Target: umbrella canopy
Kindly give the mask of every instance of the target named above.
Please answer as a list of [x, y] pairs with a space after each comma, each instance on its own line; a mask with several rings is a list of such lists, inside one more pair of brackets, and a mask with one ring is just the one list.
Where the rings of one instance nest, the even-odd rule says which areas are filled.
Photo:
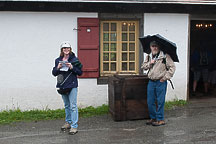
[[177, 48], [176, 44], [170, 41], [158, 34], [154, 35], [150, 36], [150, 35], [143, 37], [139, 38], [143, 47], [143, 51], [148, 54], [152, 53], [151, 52], [150, 46], [150, 42], [155, 41], [160, 45], [160, 49], [165, 53], [169, 54], [173, 61], [175, 62], [179, 62], [179, 60], [176, 52]]

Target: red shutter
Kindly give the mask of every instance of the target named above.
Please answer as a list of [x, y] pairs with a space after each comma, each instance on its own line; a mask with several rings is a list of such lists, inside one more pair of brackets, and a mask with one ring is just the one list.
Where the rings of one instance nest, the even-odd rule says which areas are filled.
[[83, 65], [83, 75], [80, 77], [83, 78], [95, 78], [99, 77], [99, 19], [97, 18], [78, 18], [78, 55], [79, 59]]

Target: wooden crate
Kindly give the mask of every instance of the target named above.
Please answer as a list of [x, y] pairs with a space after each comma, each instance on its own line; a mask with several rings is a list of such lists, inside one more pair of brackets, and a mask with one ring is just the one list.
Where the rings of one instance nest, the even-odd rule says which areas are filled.
[[149, 118], [147, 103], [147, 86], [148, 80], [147, 76], [121, 76], [115, 75], [111, 77], [109, 77], [108, 87], [109, 103], [109, 111], [115, 121], [135, 120], [140, 119], [144, 119]]

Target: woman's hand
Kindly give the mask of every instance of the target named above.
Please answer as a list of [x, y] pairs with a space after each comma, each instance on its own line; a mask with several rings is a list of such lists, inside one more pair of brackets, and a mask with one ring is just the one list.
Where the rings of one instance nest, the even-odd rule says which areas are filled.
[[63, 68], [62, 67], [62, 63], [59, 63], [57, 67], [57, 69]]
[[73, 65], [70, 63], [66, 63], [66, 64], [69, 68], [70, 70], [73, 69]]

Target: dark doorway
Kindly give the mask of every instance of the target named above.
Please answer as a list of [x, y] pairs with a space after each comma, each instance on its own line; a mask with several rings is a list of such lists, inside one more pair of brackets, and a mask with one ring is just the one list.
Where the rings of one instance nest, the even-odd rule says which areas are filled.
[[211, 21], [193, 20], [195, 21], [191, 21], [191, 29], [190, 56], [190, 81], [189, 79], [190, 85], [190, 98], [199, 98], [216, 97], [214, 94], [216, 91], [216, 86], [215, 88], [216, 80], [216, 21]]

